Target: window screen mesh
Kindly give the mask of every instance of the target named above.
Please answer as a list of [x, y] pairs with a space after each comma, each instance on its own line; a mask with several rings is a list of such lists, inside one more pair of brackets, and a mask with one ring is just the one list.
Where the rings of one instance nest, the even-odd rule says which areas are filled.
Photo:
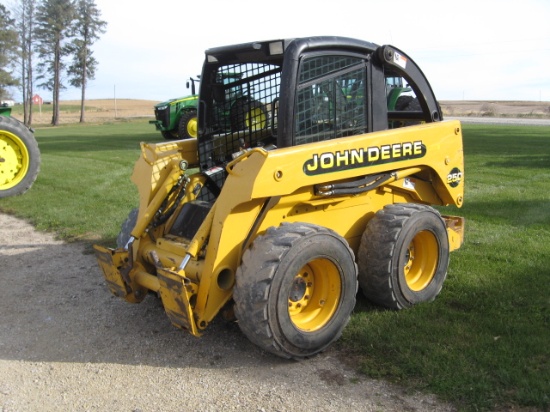
[[271, 143], [275, 136], [276, 120], [271, 117], [272, 109], [277, 103], [279, 97], [281, 68], [277, 65], [258, 63], [244, 63], [220, 66], [212, 76], [213, 83], [208, 85], [212, 93], [212, 100], [202, 107], [207, 108], [205, 116], [209, 118], [208, 127], [205, 133], [200, 135], [199, 142], [199, 151], [200, 167], [207, 178], [207, 184], [202, 188], [198, 198], [205, 201], [213, 201], [217, 197], [226, 177], [225, 165], [247, 149]]
[[214, 128], [213, 134], [207, 137], [210, 142], [208, 153], [212, 164], [219, 165], [231, 160], [234, 155], [247, 148], [251, 148], [265, 144], [267, 139], [271, 137], [272, 130], [271, 110], [275, 100], [279, 98], [280, 82], [280, 67], [272, 65], [256, 63], [244, 63], [246, 64], [228, 65], [219, 67], [216, 76], [216, 83], [213, 88], [214, 100], [212, 113]]
[[295, 124], [295, 144], [302, 144], [358, 134], [366, 132], [366, 116], [365, 81], [366, 70], [363, 61], [358, 58], [343, 56], [321, 56], [308, 59], [302, 63], [299, 76], [300, 84], [298, 88], [296, 99]]

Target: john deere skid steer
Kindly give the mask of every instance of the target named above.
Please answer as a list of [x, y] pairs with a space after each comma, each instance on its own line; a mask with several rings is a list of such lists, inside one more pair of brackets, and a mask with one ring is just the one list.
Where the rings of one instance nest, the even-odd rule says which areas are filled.
[[[218, 313], [233, 313], [242, 332], [258, 346], [281, 357], [299, 359], [319, 353], [340, 336], [354, 308], [358, 284], [369, 299], [388, 308], [401, 309], [436, 298], [446, 277], [450, 253], [463, 243], [463, 218], [442, 215], [431, 206], [463, 205], [464, 178], [461, 124], [457, 121], [442, 121], [442, 113], [427, 80], [412, 59], [396, 48], [342, 37], [314, 37], [240, 44], [207, 50], [201, 77], [198, 118], [198, 138], [155, 144], [144, 143], [132, 177], [139, 190], [139, 208], [131, 212], [121, 231], [116, 250], [95, 246], [96, 254], [111, 292], [129, 302], [141, 302], [150, 292], [159, 296], [171, 323], [199, 337]], [[261, 102], [268, 112], [251, 110], [251, 102]], [[247, 92], [247, 100], [230, 92], [237, 89]], [[240, 99], [239, 110], [227, 110], [236, 106], [234, 99]]]

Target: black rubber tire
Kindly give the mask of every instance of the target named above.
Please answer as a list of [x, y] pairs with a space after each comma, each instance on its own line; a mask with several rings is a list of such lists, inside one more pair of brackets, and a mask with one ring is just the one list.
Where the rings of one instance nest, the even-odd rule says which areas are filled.
[[368, 299], [387, 308], [398, 309], [408, 308], [416, 304], [433, 300], [440, 292], [446, 278], [449, 260], [449, 243], [445, 224], [438, 211], [429, 206], [416, 204], [395, 204], [386, 206], [370, 220], [362, 237], [359, 250], [359, 283], [364, 294]]
[[398, 111], [418, 111], [422, 110], [418, 98], [411, 96], [400, 96], [397, 100], [395, 106], [395, 110]]
[[[40, 153], [37, 142], [32, 132], [25, 125], [14, 118], [5, 116], [0, 116], [0, 198], [21, 195], [31, 188], [39, 173], [41, 160]], [[12, 170], [9, 165], [9, 158], [15, 156], [22, 156], [21, 170], [17, 171]], [[15, 185], [11, 185], [14, 181], [18, 181]], [[22, 152], [21, 149], [26, 149], [26, 152]], [[5, 179], [11, 179], [7, 183]]]
[[121, 226], [121, 229], [117, 237], [117, 248], [124, 248], [127, 244], [131, 236], [131, 232], [134, 228], [137, 222], [138, 208], [131, 210], [131, 211], [126, 219]]
[[191, 110], [190, 111], [184, 112], [180, 118], [178, 128], [178, 134], [180, 139], [188, 139], [197, 137], [196, 132], [194, 136], [189, 130], [188, 126], [191, 121], [197, 122], [197, 110]]
[[348, 322], [355, 305], [357, 289], [357, 269], [353, 253], [346, 240], [330, 229], [304, 223], [286, 223], [277, 228], [272, 227], [262, 236], [258, 237], [244, 254], [241, 266], [237, 270], [234, 292], [235, 312], [239, 327], [248, 338], [262, 349], [284, 358], [300, 359], [312, 356], [324, 349], [340, 337], [344, 328]]
[[230, 114], [231, 125], [232, 131], [245, 130], [249, 130], [251, 125], [247, 124], [247, 117], [255, 110], [261, 112], [252, 117], [262, 117], [262, 120], [256, 119], [258, 122], [258, 126], [252, 130], [258, 130], [265, 129], [268, 124], [268, 113], [265, 105], [255, 100], [249, 101], [245, 99], [237, 100], [231, 109]]
[[167, 140], [177, 140], [179, 137], [177, 133], [177, 131], [161, 131], [161, 135]]

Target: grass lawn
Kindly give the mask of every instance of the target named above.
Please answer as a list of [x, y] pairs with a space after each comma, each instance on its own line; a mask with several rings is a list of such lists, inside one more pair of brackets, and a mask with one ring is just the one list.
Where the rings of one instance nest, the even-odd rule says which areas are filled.
[[435, 393], [467, 410], [500, 409], [504, 406], [513, 405], [548, 410], [550, 402], [550, 131], [548, 127], [473, 126], [465, 125], [464, 132], [466, 196], [463, 209], [444, 212], [466, 216], [466, 240], [462, 248], [452, 254], [448, 277], [441, 294], [434, 302], [401, 312], [381, 310], [364, 301], [359, 304], [340, 344], [369, 376], [382, 377]]
[[34, 133], [38, 141], [42, 159], [41, 170], [37, 180], [31, 189], [24, 196], [0, 199], [0, 210], [10, 212], [28, 219], [35, 224], [38, 229], [54, 231], [67, 240], [77, 239], [98, 241], [112, 244], [120, 228], [120, 224], [138, 203], [137, 190], [130, 179], [134, 164], [140, 154], [139, 143], [143, 141], [151, 142], [165, 141], [146, 120], [137, 121], [99, 125], [77, 125], [37, 128]]
[[[441, 211], [466, 217], [466, 242], [459, 251], [452, 253], [448, 277], [441, 294], [434, 302], [401, 312], [382, 310], [360, 298], [351, 321], [337, 347], [368, 376], [388, 379], [411, 388], [432, 392], [466, 410], [485, 410], [520, 407], [547, 411], [550, 404], [550, 127], [537, 127], [464, 125], [466, 195], [464, 208]], [[137, 205], [137, 192], [130, 180], [133, 165], [139, 155], [139, 141], [163, 141], [154, 127], [143, 120], [124, 123], [37, 128], [36, 133], [42, 156], [42, 168], [34, 187], [23, 196], [0, 200], [0, 210], [30, 219], [39, 229], [54, 231], [64, 238], [112, 244], [121, 224], [131, 209]]]

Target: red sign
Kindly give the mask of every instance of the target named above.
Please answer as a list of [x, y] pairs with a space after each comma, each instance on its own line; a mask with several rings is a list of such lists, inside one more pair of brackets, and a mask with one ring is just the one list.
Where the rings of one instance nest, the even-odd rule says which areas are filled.
[[43, 99], [37, 94], [35, 95], [34, 95], [32, 99], [33, 103], [33, 104], [37, 104], [42, 105], [43, 103]]

